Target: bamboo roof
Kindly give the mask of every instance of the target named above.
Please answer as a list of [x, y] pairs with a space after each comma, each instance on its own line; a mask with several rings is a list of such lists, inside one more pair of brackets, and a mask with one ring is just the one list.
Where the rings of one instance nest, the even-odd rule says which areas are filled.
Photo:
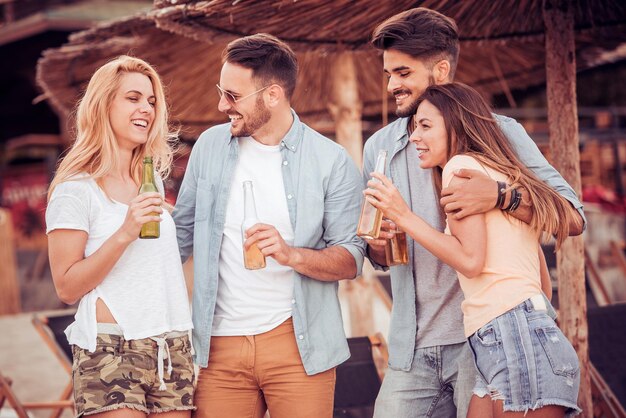
[[[279, 0], [253, 1], [224, 0], [202, 1], [176, 0], [157, 0], [152, 12], [112, 22], [71, 36], [69, 42], [61, 48], [45, 51], [38, 65], [38, 82], [57, 110], [69, 112], [95, 69], [117, 55], [128, 53], [145, 59], [154, 65], [167, 86], [173, 119], [183, 125], [183, 134], [193, 138], [210, 125], [226, 121], [226, 117], [217, 110], [218, 97], [215, 86], [218, 81], [221, 64], [221, 52], [227, 42], [242, 35], [260, 32], [270, 32], [288, 41], [298, 53], [300, 73], [292, 104], [305, 122], [313, 125], [331, 120], [327, 107], [332, 79], [332, 65], [336, 55], [348, 52], [354, 55], [364, 118], [379, 117], [387, 99], [380, 54], [369, 46], [369, 35], [376, 24], [399, 11], [420, 5], [437, 9], [457, 19], [463, 40], [456, 79], [472, 85], [488, 95], [545, 82], [545, 56], [540, 1], [494, 2], [431, 0], [418, 1], [398, 0], [393, 2], [333, 0]], [[618, 2], [603, 1], [601, 10], [590, 19], [588, 14], [577, 12], [577, 64], [579, 70], [623, 58], [626, 52], [620, 46], [626, 37], [626, 11]], [[396, 106], [388, 101], [389, 112]]]
[[[259, 32], [272, 33], [297, 48], [331, 50], [347, 48], [358, 49], [368, 45], [372, 29], [385, 19], [399, 12], [415, 7], [431, 8], [455, 19], [459, 27], [461, 41], [525, 39], [543, 35], [542, 0], [398, 0], [390, 1], [368, 0], [266, 0], [256, 1], [234, 0], [155, 0], [155, 17], [159, 26], [190, 37], [207, 42], [226, 37], [231, 38]], [[626, 25], [626, 6], [622, 0], [572, 0], [575, 8], [575, 26], [578, 31], [592, 29], [623, 30]]]

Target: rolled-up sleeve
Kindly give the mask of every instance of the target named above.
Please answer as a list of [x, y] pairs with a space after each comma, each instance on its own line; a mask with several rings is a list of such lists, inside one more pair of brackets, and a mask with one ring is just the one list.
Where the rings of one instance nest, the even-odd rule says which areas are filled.
[[514, 119], [498, 115], [497, 119], [503, 132], [513, 146], [517, 155], [521, 162], [537, 175], [541, 180], [556, 191], [571, 203], [581, 216], [583, 221], [583, 230], [586, 229], [587, 221], [584, 214], [583, 206], [574, 190], [554, 167], [550, 165], [536, 145], [522, 126]]
[[359, 172], [355, 164], [346, 151], [342, 150], [339, 154], [333, 166], [332, 173], [329, 178], [329, 182], [325, 198], [323, 226], [324, 230], [324, 240], [328, 246], [341, 246], [348, 250], [355, 260], [357, 269], [357, 276], [361, 274], [365, 251], [365, 242], [355, 234], [360, 212], [363, 196], [361, 192], [362, 186]]

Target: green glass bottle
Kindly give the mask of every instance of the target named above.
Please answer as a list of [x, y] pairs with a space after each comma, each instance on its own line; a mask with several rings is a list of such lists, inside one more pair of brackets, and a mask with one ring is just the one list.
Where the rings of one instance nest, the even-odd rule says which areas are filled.
[[[154, 192], [158, 192], [154, 179], [154, 173], [152, 157], [150, 156], [145, 156], [143, 162], [143, 168], [142, 183], [139, 190], [139, 193]], [[152, 221], [144, 224], [141, 229], [139, 236], [142, 239], [155, 239], [160, 237], [160, 222]], [[153, 212], [149, 215], [158, 216], [158, 213]]]

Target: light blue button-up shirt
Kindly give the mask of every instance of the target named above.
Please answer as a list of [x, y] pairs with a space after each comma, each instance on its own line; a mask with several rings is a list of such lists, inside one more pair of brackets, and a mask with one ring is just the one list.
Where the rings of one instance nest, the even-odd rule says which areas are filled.
[[[342, 147], [308, 127], [292, 112], [295, 121], [281, 143], [284, 190], [291, 223], [294, 231], [294, 247], [322, 249], [332, 246], [342, 246], [355, 258], [358, 276], [361, 272], [365, 248], [363, 241], [355, 235], [362, 199], [362, 185], [359, 171], [351, 158]], [[186, 260], [193, 252], [194, 263], [193, 319], [194, 327], [193, 336], [196, 363], [203, 367], [208, 365], [212, 324], [217, 296], [219, 257], [228, 199], [238, 156], [238, 141], [230, 134], [230, 123], [209, 128], [200, 136], [193, 148], [173, 213], [182, 260]], [[338, 283], [319, 281], [294, 272], [293, 319], [296, 340], [306, 373], [310, 375], [325, 371], [345, 361], [350, 355], [343, 327], [339, 302], [337, 297]]]
[[[451, 268], [442, 268], [443, 263], [437, 260], [432, 270], [422, 266], [413, 273], [413, 264], [414, 241], [407, 236], [408, 249], [410, 260], [407, 265], [400, 265], [389, 268], [393, 298], [393, 304], [389, 334], [389, 366], [394, 369], [407, 371], [411, 368], [416, 344], [417, 325], [416, 298], [416, 287], [413, 278], [414, 273], [418, 281], [437, 274], [446, 274], [449, 280], [457, 280], [456, 273]], [[407, 167], [406, 148], [409, 143], [407, 131], [408, 118], [400, 118], [377, 132], [366, 141], [364, 152], [363, 179], [364, 185], [369, 179], [369, 173], [373, 171], [378, 151], [384, 149], [388, 151], [388, 163], [386, 171], [405, 201], [410, 202], [411, 189], [423, 191], [424, 199], [438, 199], [432, 192], [433, 188], [431, 170], [422, 170], [418, 167]], [[513, 119], [502, 115], [494, 115], [501, 129], [512, 145], [519, 159], [542, 180], [570, 202], [578, 211], [586, 224], [582, 205], [574, 191], [561, 176], [547, 161], [521, 125]], [[420, 184], [409, 184], [407, 174], [408, 169], [421, 170]], [[439, 225], [439, 211], [434, 211], [427, 221], [432, 225]], [[453, 308], [457, 311], [458, 325], [462, 331], [462, 314], [459, 306]], [[388, 269], [370, 259], [376, 269]]]

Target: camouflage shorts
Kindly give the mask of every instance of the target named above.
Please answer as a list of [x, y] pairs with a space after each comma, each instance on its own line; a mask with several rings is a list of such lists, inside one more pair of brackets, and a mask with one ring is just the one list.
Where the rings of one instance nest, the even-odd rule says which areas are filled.
[[75, 403], [78, 416], [89, 415], [122, 408], [129, 408], [149, 413], [195, 409], [193, 405], [194, 381], [195, 374], [191, 354], [191, 344], [187, 335], [167, 339], [171, 358], [172, 372], [168, 374], [167, 367], [168, 358], [164, 360], [164, 380], [167, 389], [160, 391], [160, 381], [157, 370], [157, 343], [149, 338], [137, 340], [125, 340], [122, 336], [106, 334], [98, 334], [96, 351], [92, 353], [77, 346], [73, 346], [73, 378]]

